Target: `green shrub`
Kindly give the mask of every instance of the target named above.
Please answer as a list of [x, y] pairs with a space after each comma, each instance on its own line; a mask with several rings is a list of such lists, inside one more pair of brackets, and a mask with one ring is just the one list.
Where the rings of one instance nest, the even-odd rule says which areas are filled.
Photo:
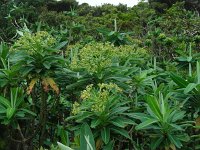
[[86, 90], [82, 91], [80, 98], [80, 102], [75, 102], [73, 105], [72, 114], [73, 115], [66, 120], [70, 120], [72, 119], [79, 124], [81, 124], [87, 122], [93, 130], [94, 136], [96, 140], [100, 139], [101, 143], [100, 146], [101, 148], [104, 144], [108, 146], [111, 141], [115, 139], [115, 140], [121, 136], [125, 137], [127, 139], [131, 139], [131, 138], [128, 133], [124, 128], [128, 126], [130, 124], [135, 124], [133, 120], [129, 117], [129, 110], [130, 108], [126, 105], [130, 102], [129, 101], [122, 93], [122, 89], [120, 89], [117, 85], [112, 83], [107, 84], [101, 83], [103, 84], [98, 84], [98, 88], [93, 87], [93, 85], [87, 85]]

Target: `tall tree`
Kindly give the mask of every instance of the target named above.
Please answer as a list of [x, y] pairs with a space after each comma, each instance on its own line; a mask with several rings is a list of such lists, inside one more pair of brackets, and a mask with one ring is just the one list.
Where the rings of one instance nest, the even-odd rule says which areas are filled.
[[185, 4], [185, 8], [189, 10], [194, 10], [200, 12], [200, 1], [198, 0], [148, 0], [149, 3], [151, 7], [152, 7], [158, 11], [159, 12], [163, 12], [164, 10], [165, 9], [170, 7], [174, 4], [178, 2], [184, 2]]

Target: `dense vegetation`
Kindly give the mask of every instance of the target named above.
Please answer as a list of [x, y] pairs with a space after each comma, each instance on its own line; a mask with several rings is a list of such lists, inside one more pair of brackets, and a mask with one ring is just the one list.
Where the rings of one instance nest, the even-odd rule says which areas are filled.
[[33, 150], [37, 149], [66, 150], [127, 150], [174, 150], [178, 149], [185, 150], [200, 149], [200, 61], [200, 16], [200, 4], [198, 0], [150, 0], [146, 2], [142, 1], [137, 5], [131, 8], [121, 4], [117, 6], [106, 4], [96, 7], [90, 6], [86, 3], [79, 5], [75, 0], [63, 0], [58, 2], [51, 0], [14, 0], [10, 1], [2, 0], [0, 4], [0, 115], [0, 150]]

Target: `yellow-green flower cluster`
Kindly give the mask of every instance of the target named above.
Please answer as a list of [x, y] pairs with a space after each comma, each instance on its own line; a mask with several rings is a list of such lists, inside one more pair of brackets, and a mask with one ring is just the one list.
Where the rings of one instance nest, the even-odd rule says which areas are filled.
[[147, 54], [148, 53], [145, 49], [139, 48], [135, 48], [135, 46], [125, 45], [118, 47], [113, 47], [115, 46], [109, 43], [102, 44], [104, 43], [91, 43], [87, 45], [79, 50], [79, 52], [77, 52], [77, 49], [74, 49], [74, 55], [73, 57], [70, 65], [71, 69], [75, 70], [83, 68], [87, 70], [88, 72], [92, 73], [96, 73], [100, 72], [104, 69], [112, 65], [112, 63], [124, 61], [128, 59], [130, 57], [137, 57], [142, 55], [143, 56]]
[[91, 89], [92, 91], [93, 84], [91, 84], [87, 86], [85, 91], [84, 89], [81, 93], [81, 98], [82, 100], [86, 100], [86, 99], [90, 98], [91, 94]]
[[80, 104], [76, 102], [73, 104], [72, 114], [75, 115], [79, 113], [80, 111]]
[[118, 49], [118, 56], [120, 60], [126, 60], [131, 57], [135, 57], [134, 58], [136, 57], [143, 56], [148, 54], [147, 50], [143, 48], [135, 48], [134, 46], [130, 45], [123, 45], [125, 46], [120, 46]]
[[116, 84], [111, 83], [107, 84], [103, 83], [102, 84], [98, 84], [99, 88], [99, 89], [95, 96], [93, 100], [94, 100], [94, 104], [92, 106], [91, 111], [96, 112], [104, 112], [107, 104], [109, 100], [110, 97], [120, 92], [122, 92], [122, 88], [121, 90]]
[[33, 54], [39, 52], [43, 52], [46, 48], [54, 46], [56, 42], [56, 39], [51, 36], [48, 32], [42, 31], [40, 31], [34, 34], [29, 33], [25, 32], [23, 36], [19, 38], [19, 40], [15, 42], [14, 47], [13, 45], [12, 49], [17, 50], [22, 50], [26, 51], [31, 54]]
[[166, 37], [167, 36], [163, 33], [161, 33], [160, 35], [159, 33], [158, 40], [160, 40], [161, 41], [165, 39]]
[[93, 112], [101, 113], [104, 112], [106, 106], [107, 100], [106, 98], [102, 99], [102, 97], [100, 101], [100, 99], [96, 99], [95, 103], [92, 105], [91, 110]]
[[112, 62], [113, 59], [117, 56], [115, 47], [112, 45], [108, 43], [102, 44], [104, 43], [91, 43], [82, 48], [78, 54], [72, 58], [72, 61], [70, 67], [73, 69], [85, 68], [88, 72], [92, 73], [96, 73], [101, 71], [105, 68], [111, 66]]
[[112, 83], [107, 84], [105, 83], [100, 83], [102, 84], [98, 84], [100, 90], [98, 90], [102, 92], [105, 91], [114, 92], [112, 91], [116, 92], [120, 92], [121, 94], [122, 90], [122, 89], [117, 86], [116, 84]]
[[[120, 92], [122, 92], [122, 88], [121, 90], [116, 84], [111, 83], [107, 84], [103, 83], [102, 84], [98, 84], [98, 90], [94, 88], [92, 84], [87, 86], [86, 89], [87, 90], [82, 91], [81, 96], [82, 101], [81, 104], [82, 105], [87, 104], [85, 103], [92, 104], [86, 109], [89, 111], [101, 113], [105, 111], [106, 106], [109, 101], [109, 98], [114, 95]], [[73, 105], [73, 109], [72, 113], [75, 114], [80, 111], [80, 106], [77, 102]]]

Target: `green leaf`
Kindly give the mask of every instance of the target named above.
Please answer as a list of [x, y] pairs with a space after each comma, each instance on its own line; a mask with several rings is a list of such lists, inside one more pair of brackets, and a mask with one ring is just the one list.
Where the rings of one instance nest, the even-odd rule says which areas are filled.
[[92, 120], [91, 124], [91, 128], [94, 128], [98, 126], [101, 122], [101, 120], [99, 119], [94, 119], [96, 120]]
[[103, 150], [113, 150], [114, 146], [114, 141], [110, 141], [108, 144], [103, 147]]
[[180, 135], [176, 135], [176, 136], [180, 141], [189, 142], [190, 138], [190, 137], [187, 133], [183, 134], [183, 133]]
[[116, 114], [120, 114], [124, 112], [130, 108], [131, 107], [117, 107], [113, 109], [112, 108], [111, 115]]
[[171, 78], [179, 87], [184, 88], [190, 83], [179, 76], [173, 73], [172, 72], [170, 76]]
[[127, 118], [121, 117], [120, 118], [122, 121], [123, 122], [126, 124], [131, 124], [129, 125], [137, 124], [132, 120]]
[[183, 111], [178, 111], [180, 112], [175, 111], [173, 116], [172, 117], [172, 122], [175, 122], [184, 118], [185, 114], [185, 112]]
[[101, 135], [102, 139], [106, 145], [107, 143], [108, 145], [110, 138], [110, 129], [105, 127], [101, 130]]
[[7, 108], [6, 113], [7, 118], [10, 119], [12, 118], [15, 113], [16, 109], [14, 108]]
[[160, 92], [159, 96], [160, 94], [159, 99], [161, 103], [161, 113], [163, 117], [164, 118], [165, 118], [167, 109], [167, 107], [163, 98], [163, 96]]
[[169, 139], [171, 143], [173, 143], [176, 147], [181, 148], [182, 145], [179, 139], [174, 136], [175, 135], [168, 134]]
[[125, 130], [121, 128], [111, 128], [111, 130], [118, 134], [123, 136], [129, 139], [131, 139], [131, 138], [126, 130]]
[[81, 122], [86, 118], [88, 118], [93, 115], [92, 113], [88, 112], [84, 112], [82, 113], [77, 115], [76, 120], [76, 122]]
[[193, 90], [195, 87], [196, 89], [197, 84], [193, 83], [189, 83], [185, 89], [184, 90], [184, 94], [186, 94]]
[[25, 34], [21, 31], [17, 30], [17, 33], [21, 36], [23, 36]]
[[95, 150], [93, 146], [92, 146], [90, 142], [89, 135], [85, 136], [87, 135], [84, 136], [87, 143], [87, 150]]
[[22, 76], [25, 76], [31, 72], [34, 68], [35, 67], [24, 67], [21, 73], [22, 73]]
[[25, 117], [25, 113], [21, 111], [18, 111], [16, 114], [17, 117], [24, 118]]
[[154, 119], [149, 119], [145, 121], [136, 126], [136, 128], [134, 129], [139, 130], [144, 129], [153, 124], [154, 123], [158, 122], [158, 120]]
[[155, 139], [155, 140], [152, 141], [151, 145], [151, 149], [156, 150], [164, 139], [165, 138], [161, 135], [160, 137]]
[[197, 79], [197, 84], [200, 84], [200, 64], [198, 60], [196, 64], [196, 65]]
[[4, 109], [0, 108], [0, 114], [5, 114], [6, 113], [6, 109]]
[[88, 147], [91, 147], [88, 145], [88, 141], [89, 142], [92, 148], [92, 149], [89, 149], [91, 150], [93, 149], [94, 150], [95, 150], [95, 143], [93, 135], [91, 130], [88, 124], [84, 123], [86, 124], [84, 124], [81, 126], [80, 137], [80, 150], [88, 150]]
[[67, 41], [65, 41], [60, 43], [54, 48], [60, 50], [62, 48], [69, 42]]
[[58, 146], [61, 150], [74, 150], [70, 148], [71, 147], [66, 146], [59, 142], [57, 142]]
[[156, 116], [158, 119], [162, 119], [162, 115], [160, 109], [159, 104], [157, 100], [154, 96], [148, 95], [147, 98], [147, 100], [146, 100], [148, 104], [148, 105], [151, 110]]
[[37, 114], [29, 110], [25, 109], [21, 108], [23, 109], [19, 109], [22, 111], [31, 115], [36, 116], [37, 116]]
[[86, 79], [80, 80], [77, 81], [77, 82], [70, 84], [65, 87], [65, 89], [70, 89], [70, 90], [77, 87], [83, 86], [84, 83], [88, 82], [89, 78]]
[[169, 125], [177, 130], [184, 131], [184, 129], [182, 127], [175, 124], [171, 124]]
[[43, 64], [46, 69], [50, 69], [51, 67], [51, 63], [50, 63], [46, 61], [44, 62], [43, 63]]
[[110, 123], [111, 123], [116, 126], [123, 128], [126, 126], [124, 122], [119, 118], [117, 118], [115, 119], [110, 121]]
[[68, 146], [69, 146], [69, 137], [68, 132], [63, 129], [65, 128], [61, 128], [60, 136], [61, 138], [62, 143]]
[[149, 119], [153, 119], [153, 118], [146, 114], [142, 113], [123, 113], [132, 118], [138, 119], [142, 121]]
[[0, 97], [0, 104], [7, 108], [10, 107], [11, 107], [10, 104], [9, 100], [1, 96]]

